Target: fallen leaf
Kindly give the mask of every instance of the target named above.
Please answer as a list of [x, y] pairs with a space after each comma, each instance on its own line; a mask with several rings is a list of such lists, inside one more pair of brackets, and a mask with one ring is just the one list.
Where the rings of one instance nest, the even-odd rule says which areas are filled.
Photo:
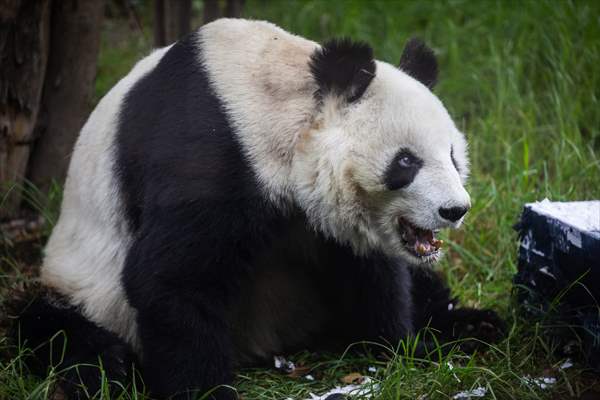
[[294, 378], [298, 378], [302, 377], [310, 372], [310, 367], [306, 366], [297, 366], [294, 370], [287, 374], [287, 376]]
[[342, 378], [341, 379], [342, 382], [348, 384], [362, 384], [365, 378], [361, 373], [355, 372], [347, 375]]

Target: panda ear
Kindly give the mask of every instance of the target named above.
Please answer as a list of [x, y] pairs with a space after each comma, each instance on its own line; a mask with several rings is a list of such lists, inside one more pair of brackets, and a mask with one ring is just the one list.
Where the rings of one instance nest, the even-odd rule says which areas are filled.
[[399, 68], [406, 73], [422, 83], [430, 89], [434, 87], [437, 82], [438, 74], [438, 64], [433, 50], [426, 45], [423, 41], [417, 38], [411, 38], [406, 44], [400, 59]]
[[356, 101], [362, 96], [375, 75], [376, 66], [374, 61], [372, 48], [364, 42], [355, 42], [348, 39], [334, 39], [326, 42], [312, 54], [309, 64], [311, 73], [319, 88], [315, 93], [315, 97], [320, 103], [327, 95], [342, 96], [349, 103]]

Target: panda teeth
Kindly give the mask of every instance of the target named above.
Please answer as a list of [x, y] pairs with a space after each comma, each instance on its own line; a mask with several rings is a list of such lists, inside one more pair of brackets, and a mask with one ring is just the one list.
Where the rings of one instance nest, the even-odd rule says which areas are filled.
[[414, 254], [420, 257], [427, 257], [437, 253], [443, 244], [443, 241], [436, 238], [435, 235], [438, 231], [423, 229], [417, 227], [402, 218], [398, 218], [400, 236], [406, 247]]

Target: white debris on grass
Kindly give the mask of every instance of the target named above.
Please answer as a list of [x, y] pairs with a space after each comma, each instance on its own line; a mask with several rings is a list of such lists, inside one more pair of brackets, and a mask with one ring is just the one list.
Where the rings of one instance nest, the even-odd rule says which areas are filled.
[[274, 366], [276, 369], [280, 369], [282, 368], [285, 361], [285, 358], [281, 356], [274, 356]]
[[315, 380], [314, 376], [313, 376], [309, 374], [307, 375], [305, 375], [305, 379], [310, 380], [308, 381], [313, 381]]
[[571, 359], [567, 359], [557, 368], [560, 370], [562, 370], [567, 369], [573, 367], [573, 363]]
[[369, 366], [368, 369], [368, 371], [373, 373], [377, 372], [377, 368], [373, 366]]
[[551, 388], [549, 387], [555, 384], [557, 380], [553, 377], [541, 377], [533, 378], [529, 376], [522, 377], [528, 385], [533, 385], [545, 390]]
[[487, 394], [487, 388], [485, 387], [480, 386], [473, 389], [460, 392], [455, 394], [452, 398], [453, 399], [467, 399], [483, 397]]
[[539, 271], [544, 274], [554, 279], [556, 279], [556, 278], [549, 270], [547, 266], [540, 268]]
[[364, 377], [363, 383], [359, 384], [353, 384], [342, 386], [338, 386], [331, 390], [325, 393], [318, 395], [310, 392], [310, 396], [307, 400], [324, 400], [328, 397], [334, 394], [342, 394], [352, 396], [361, 396], [367, 398], [375, 397], [379, 390], [379, 385], [373, 383], [372, 379], [368, 377]]
[[274, 367], [278, 370], [280, 370], [286, 373], [290, 373], [294, 371], [296, 367], [295, 368], [295, 364], [291, 361], [287, 360], [285, 357], [281, 356], [275, 356], [273, 357], [274, 361]]
[[461, 381], [458, 377], [454, 371], [453, 373], [454, 368], [453, 364], [449, 361], [448, 360], [447, 365], [449, 370], [452, 371], [452, 374], [456, 381], [460, 383]]

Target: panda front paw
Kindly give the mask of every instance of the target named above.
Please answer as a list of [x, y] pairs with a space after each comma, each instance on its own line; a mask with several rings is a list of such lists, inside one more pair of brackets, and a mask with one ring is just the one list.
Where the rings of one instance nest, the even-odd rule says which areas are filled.
[[102, 365], [108, 380], [114, 382], [118, 382], [122, 384], [129, 383], [133, 377], [134, 366], [137, 358], [130, 346], [123, 344], [114, 344], [103, 351], [99, 358], [102, 360]]
[[451, 340], [455, 340], [459, 341], [459, 346], [461, 350], [467, 353], [471, 353], [477, 350], [487, 347], [491, 344], [498, 342], [506, 336], [507, 330], [506, 324], [495, 311], [488, 309], [458, 308], [449, 312], [447, 321], [448, 325], [448, 332], [442, 332], [449, 335]]

